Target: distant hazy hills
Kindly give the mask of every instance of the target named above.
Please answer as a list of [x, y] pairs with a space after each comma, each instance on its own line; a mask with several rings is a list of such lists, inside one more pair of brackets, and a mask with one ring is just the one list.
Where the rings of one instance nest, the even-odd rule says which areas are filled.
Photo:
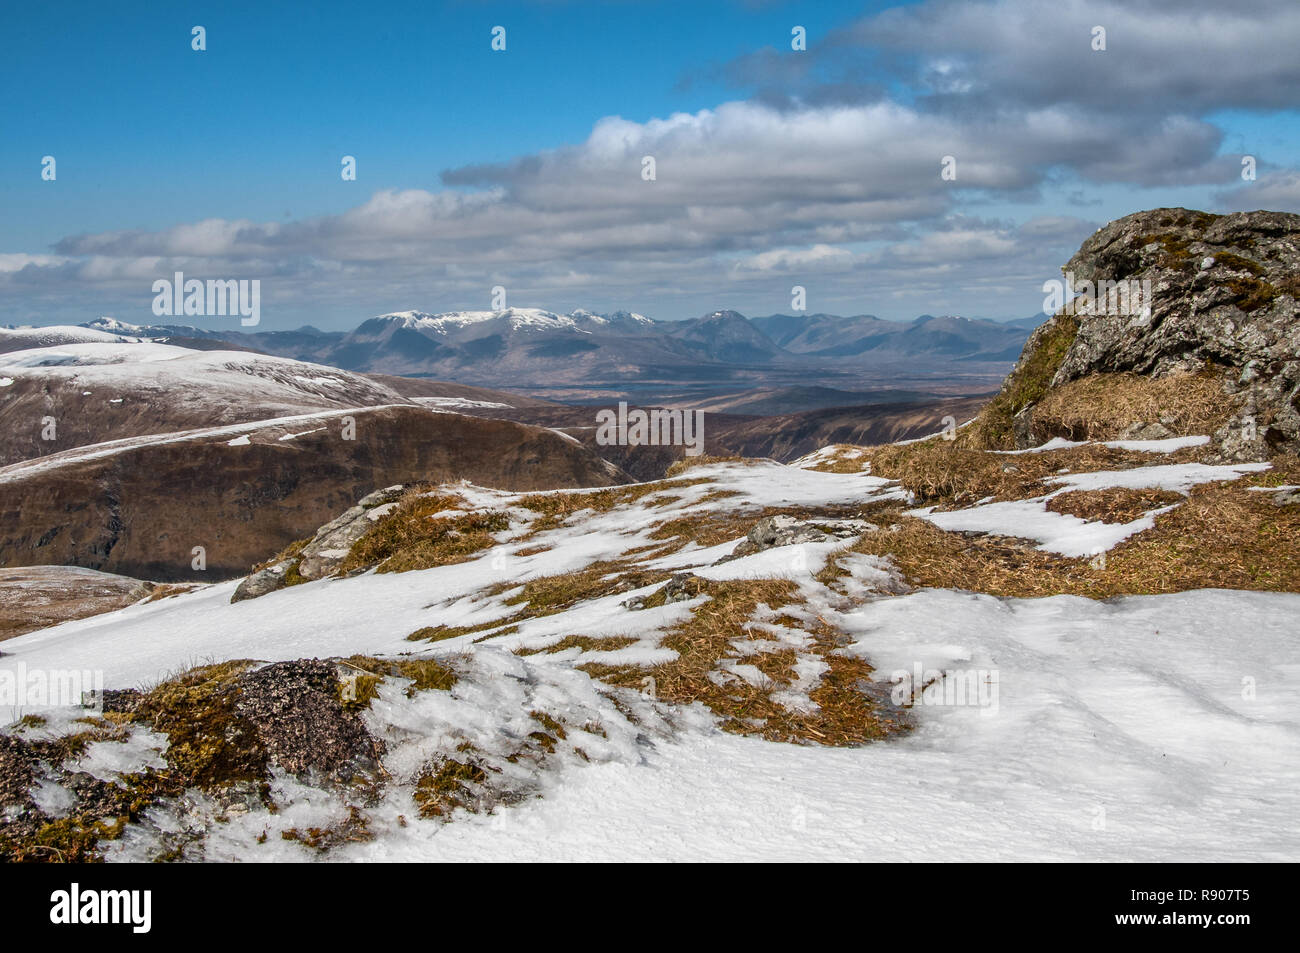
[[249, 332], [176, 326], [136, 326], [104, 317], [81, 326], [87, 330], [138, 338], [183, 338], [190, 347], [207, 340], [355, 371], [439, 378], [512, 387], [579, 385], [606, 382], [701, 380], [741, 383], [769, 370], [792, 374], [821, 369], [840, 377], [901, 362], [924, 367], [957, 362], [1013, 362], [1040, 316], [1011, 322], [924, 315], [911, 322], [886, 321], [871, 315], [773, 315], [751, 319], [734, 311], [719, 311], [688, 321], [666, 322], [627, 312], [600, 314], [582, 310], [559, 314], [539, 309], [517, 309], [433, 314], [411, 310], [367, 319], [351, 332], [324, 332], [309, 326], [292, 331]]

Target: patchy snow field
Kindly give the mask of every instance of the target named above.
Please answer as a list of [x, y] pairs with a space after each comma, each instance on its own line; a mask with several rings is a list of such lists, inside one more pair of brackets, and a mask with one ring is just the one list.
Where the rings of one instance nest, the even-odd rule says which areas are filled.
[[[451, 823], [414, 821], [409, 795], [391, 794], [369, 813], [373, 840], [332, 849], [334, 860], [1300, 860], [1300, 636], [1300, 595], [1213, 590], [1099, 601], [1067, 596], [1013, 600], [936, 588], [889, 596], [887, 562], [865, 555], [837, 556], [845, 541], [792, 544], [714, 565], [737, 541], [647, 557], [646, 566], [689, 568], [709, 579], [788, 578], [800, 585], [802, 613], [833, 625], [849, 636], [841, 651], [868, 660], [880, 691], [888, 694], [902, 676], [947, 672], [943, 684], [968, 677], [979, 691], [963, 701], [921, 694], [913, 732], [854, 749], [800, 746], [723, 733], [702, 707], [656, 712], [668, 721], [638, 738], [618, 728], [618, 715], [576, 664], [593, 661], [650, 664], [672, 653], [659, 639], [709, 597], [635, 610], [624, 604], [654, 587], [581, 602], [564, 611], [427, 645], [404, 639], [418, 627], [475, 625], [508, 617], [510, 596], [525, 581], [636, 554], [657, 522], [706, 509], [847, 503], [903, 496], [893, 483], [861, 473], [835, 474], [765, 463], [698, 466], [685, 476], [708, 481], [659, 491], [606, 511], [588, 511], [522, 542], [505, 539], [472, 561], [425, 570], [322, 580], [231, 605], [232, 581], [5, 641], [0, 671], [98, 668], [108, 688], [146, 686], [195, 664], [239, 658], [269, 661], [331, 656], [470, 653], [469, 671], [451, 691], [407, 697], [386, 687], [367, 717], [379, 727], [455, 724], [484, 746], [516, 712], [534, 706], [588, 713], [609, 729], [587, 764], [574, 759], [532, 780], [541, 796], [479, 816], [458, 811]], [[279, 815], [256, 810], [208, 831], [207, 858], [310, 860], [318, 855], [276, 831], [341, 822], [347, 806], [284, 777], [278, 793], [293, 804]], [[1182, 487], [1233, 475], [1189, 465], [1087, 475], [1100, 485]], [[92, 749], [91, 766], [100, 774], [157, 757], [147, 735], [125, 750]], [[633, 640], [612, 652], [580, 649], [518, 657], [513, 650], [546, 647], [574, 633]], [[514, 510], [514, 494], [460, 485], [468, 504]], [[147, 845], [133, 833], [108, 846], [109, 859], [143, 858]], [[814, 576], [836, 558], [851, 577], [833, 590]], [[398, 744], [393, 757], [414, 763], [428, 751]], [[794, 631], [769, 626], [774, 641]], [[5, 723], [24, 712], [0, 709]], [[815, 659], [800, 676], [816, 679]], [[1060, 478], [1077, 487], [1084, 474]]]

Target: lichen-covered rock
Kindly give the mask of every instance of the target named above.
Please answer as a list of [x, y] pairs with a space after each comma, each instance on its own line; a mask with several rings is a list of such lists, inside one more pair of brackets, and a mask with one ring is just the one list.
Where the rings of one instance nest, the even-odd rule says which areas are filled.
[[1281, 507], [1300, 504], [1300, 489], [1290, 488], [1282, 488], [1273, 494], [1271, 501], [1273, 505]]
[[[1156, 209], [1119, 218], [1092, 235], [1062, 269], [1082, 292], [1087, 281], [1096, 292], [1097, 304], [1078, 310], [1079, 329], [1052, 381], [1053, 387], [1094, 373], [1131, 372], [1159, 377], [1210, 367], [1223, 373], [1225, 398], [1237, 416], [1212, 436], [1224, 455], [1234, 459], [1257, 458], [1279, 450], [1300, 453], [1300, 215], [1272, 212], [1249, 212], [1218, 216], [1184, 209]], [[1149, 282], [1149, 311], [1102, 301], [1101, 282], [1120, 282], [1134, 288]]]
[[237, 587], [231, 598], [232, 603], [258, 597], [281, 588], [286, 584], [286, 575], [293, 561], [284, 561], [257, 571], [245, 578]]
[[705, 581], [693, 573], [685, 572], [673, 575], [663, 587], [665, 603], [674, 603], [688, 601], [698, 596], [704, 591]]
[[863, 520], [853, 519], [843, 519], [808, 521], [784, 514], [777, 514], [760, 520], [750, 529], [745, 540], [739, 543], [728, 558], [737, 558], [778, 546], [851, 538], [876, 529], [874, 525]]
[[34, 766], [35, 758], [23, 739], [0, 733], [0, 808], [10, 807], [24, 803], [28, 798], [28, 791], [34, 779]]
[[231, 597], [231, 603], [261, 596], [284, 587], [297, 575], [297, 581], [321, 579], [336, 571], [349, 554], [353, 545], [370, 530], [376, 521], [389, 512], [406, 490], [406, 485], [395, 485], [369, 493], [342, 514], [319, 528], [311, 539], [291, 558], [283, 560], [252, 573], [241, 582]]
[[390, 511], [405, 490], [404, 485], [396, 485], [370, 493], [338, 517], [318, 529], [311, 541], [303, 548], [297, 570], [302, 577], [309, 580], [323, 578], [336, 570], [350, 552], [353, 545], [368, 532], [377, 520]]
[[318, 659], [276, 662], [236, 678], [236, 712], [256, 726], [257, 737], [267, 753], [269, 762], [290, 774], [348, 781], [360, 774], [375, 771], [381, 751], [357, 715], [343, 707], [339, 691], [339, 678], [335, 665]]

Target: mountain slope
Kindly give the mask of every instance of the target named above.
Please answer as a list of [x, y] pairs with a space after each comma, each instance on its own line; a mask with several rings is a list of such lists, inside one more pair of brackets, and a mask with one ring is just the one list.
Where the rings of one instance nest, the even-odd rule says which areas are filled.
[[[485, 403], [531, 405], [541, 403], [462, 385], [382, 379], [283, 358], [233, 351], [199, 351], [173, 344], [108, 342], [30, 348], [0, 354], [0, 427], [9, 435], [0, 445], [0, 466], [80, 446], [133, 437], [309, 413], [313, 411], [407, 403], [451, 407], [457, 398]], [[46, 423], [55, 421], [52, 435]]]
[[[205, 581], [239, 575], [373, 488], [412, 481], [470, 479], [504, 488], [546, 490], [558, 487], [610, 485], [628, 480], [617, 468], [558, 434], [525, 425], [400, 405], [357, 409], [349, 408], [91, 445], [0, 468], [0, 550], [7, 566], [75, 565], [147, 579]], [[206, 566], [195, 568], [193, 547], [203, 546]], [[349, 440], [349, 420], [356, 434]]]

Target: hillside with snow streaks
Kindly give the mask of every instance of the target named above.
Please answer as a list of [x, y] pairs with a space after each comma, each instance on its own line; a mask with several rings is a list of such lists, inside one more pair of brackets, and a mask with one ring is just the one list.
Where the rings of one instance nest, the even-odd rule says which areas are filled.
[[[108, 688], [150, 688], [190, 666], [248, 659], [294, 666], [297, 659], [338, 659], [339, 672], [407, 662], [381, 681], [360, 716], [368, 732], [385, 745], [383, 791], [362, 800], [355, 790], [273, 771], [268, 803], [246, 801], [237, 809], [198, 790], [161, 801], [102, 849], [109, 860], [147, 860], [166, 848], [191, 859], [588, 860], [1212, 860], [1297, 858], [1300, 763], [1300, 647], [1293, 635], [1300, 594], [1204, 589], [1150, 596], [1021, 598], [907, 584], [893, 557], [873, 555], [873, 537], [900, 532], [914, 499], [891, 479], [872, 475], [862, 452], [835, 447], [794, 467], [759, 462], [699, 465], [658, 484], [530, 496], [456, 483], [379, 507], [373, 519], [397, 518], [402, 506], [441, 505], [430, 520], [465, 528], [488, 512], [503, 516], [469, 558], [428, 568], [339, 574], [231, 603], [235, 583], [223, 583], [36, 632], [5, 642], [0, 672], [47, 667], [101, 669]], [[1071, 477], [1095, 488], [1151, 486], [1172, 494], [1234, 493], [1259, 506], [1277, 489], [1264, 468], [1154, 462]], [[141, 728], [91, 745], [80, 766], [111, 784], [166, 761], [167, 738]], [[877, 743], [829, 747], [816, 736], [842, 729], [841, 696], [824, 691], [837, 672], [859, 680], [860, 704], [887, 732]], [[681, 665], [700, 618], [738, 607], [740, 627], [711, 649], [709, 670], [685, 701], [674, 679], [694, 677]], [[891, 696], [916, 670], [944, 685], [973, 672], [994, 690], [965, 705], [919, 691], [901, 708]], [[451, 687], [424, 687], [411, 663], [424, 658], [447, 669]], [[794, 534], [764, 545], [752, 529], [761, 518]], [[54, 721], [21, 734], [32, 743], [70, 728]], [[52, 777], [38, 798], [43, 810], [60, 811]], [[733, 697], [750, 698], [755, 724], [728, 708]], [[1107, 544], [1119, 555], [1158, 526]], [[1096, 520], [1078, 520], [1077, 539], [1095, 539]], [[451, 801], [429, 794], [453, 776]], [[557, 598], [556, 581], [576, 588]]]

